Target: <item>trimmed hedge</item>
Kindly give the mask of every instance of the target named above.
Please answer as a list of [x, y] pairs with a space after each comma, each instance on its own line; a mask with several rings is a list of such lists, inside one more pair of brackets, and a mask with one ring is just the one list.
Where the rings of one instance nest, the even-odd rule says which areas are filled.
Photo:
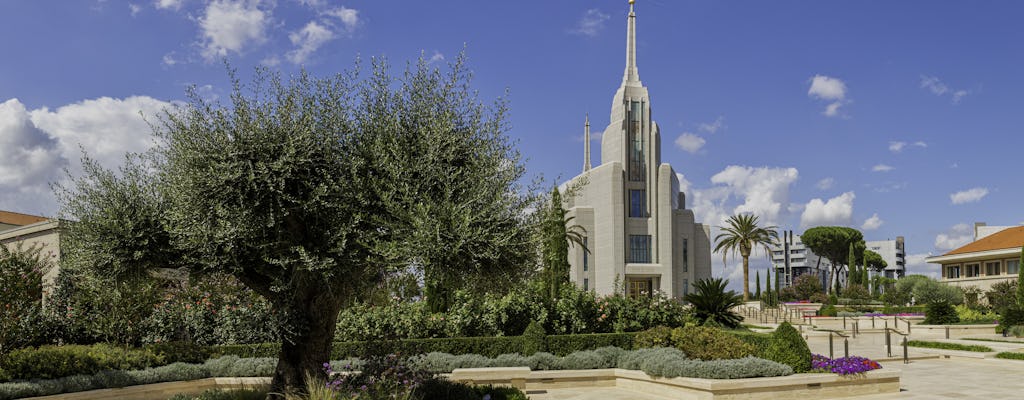
[[1024, 353], [1016, 352], [1001, 352], [995, 355], [996, 358], [1006, 359], [1019, 360], [1024, 360]]
[[[414, 339], [387, 341], [347, 342], [338, 342], [334, 344], [331, 357], [337, 359], [352, 357], [382, 356], [389, 354], [415, 355], [436, 352], [452, 354], [476, 354], [489, 357], [495, 357], [502, 354], [524, 353], [524, 343], [521, 336], [499, 336], [497, 337], [481, 337]], [[612, 346], [628, 349], [632, 349], [635, 333], [609, 333], [605, 334], [546, 335], [546, 347], [548, 352], [561, 356], [577, 351], [594, 349], [599, 347]], [[214, 354], [235, 355], [241, 357], [277, 357], [281, 345], [274, 343], [249, 345], [227, 345], [215, 347]]]
[[769, 345], [764, 353], [757, 356], [787, 365], [793, 368], [795, 372], [800, 373], [809, 371], [811, 367], [811, 363], [812, 355], [806, 342], [795, 328], [787, 322], [783, 322], [771, 335], [770, 341]]
[[631, 351], [610, 347], [604, 347], [594, 350], [574, 353], [564, 357], [558, 357], [548, 353], [537, 353], [528, 357], [517, 354], [508, 354], [493, 358], [476, 355], [454, 355], [442, 353], [430, 353], [412, 358], [410, 363], [424, 370], [437, 373], [446, 373], [458, 368], [504, 367], [523, 366], [536, 370], [589, 369], [618, 368], [642, 371], [654, 377], [688, 377], [712, 379], [729, 379], [791, 375], [794, 371], [789, 366], [760, 358], [748, 357], [738, 359], [701, 361], [687, 358], [683, 352], [674, 348], [645, 348]]
[[74, 345], [55, 346], [51, 345], [18, 349], [0, 357], [0, 369], [8, 380], [21, 379], [52, 379], [81, 374], [93, 374], [107, 370], [125, 370], [140, 369], [166, 364], [161, 357], [146, 349], [133, 349], [104, 344], [98, 344], [90, 346]]
[[987, 346], [975, 345], [966, 345], [954, 343], [939, 342], [915, 340], [912, 340], [907, 343], [908, 346], [915, 347], [929, 348], [949, 350], [969, 351], [972, 352], [993, 352], [994, 350]]

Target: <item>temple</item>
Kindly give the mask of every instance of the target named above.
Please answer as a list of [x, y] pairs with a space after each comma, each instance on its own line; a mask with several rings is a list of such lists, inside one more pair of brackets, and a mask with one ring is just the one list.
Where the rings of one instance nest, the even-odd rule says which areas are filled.
[[661, 162], [661, 141], [658, 125], [652, 120], [650, 95], [640, 79], [636, 59], [636, 16], [631, 0], [627, 24], [626, 65], [621, 84], [613, 97], [609, 125], [605, 128], [601, 140], [601, 163], [591, 168], [590, 158], [590, 119], [586, 117], [583, 172], [572, 179], [566, 187], [567, 215], [576, 218], [572, 221], [585, 229], [587, 249], [577, 246], [570, 247], [570, 279], [580, 287], [604, 295], [617, 292], [632, 296], [647, 295], [659, 291], [670, 297], [680, 297], [688, 293], [693, 282], [711, 276], [710, 227], [696, 222], [692, 210], [686, 209], [685, 194], [680, 191], [679, 180], [671, 165]]

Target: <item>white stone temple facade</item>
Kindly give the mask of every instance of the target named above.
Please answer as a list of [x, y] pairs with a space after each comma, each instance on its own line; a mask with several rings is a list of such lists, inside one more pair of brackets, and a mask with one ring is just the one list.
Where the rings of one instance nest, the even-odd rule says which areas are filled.
[[690, 291], [693, 282], [711, 276], [710, 227], [696, 222], [692, 210], [685, 209], [685, 194], [681, 192], [678, 177], [670, 164], [661, 162], [661, 140], [658, 126], [651, 118], [651, 103], [648, 89], [640, 81], [636, 61], [636, 16], [631, 2], [628, 18], [626, 66], [622, 81], [612, 101], [610, 121], [602, 136], [600, 164], [591, 168], [589, 118], [585, 120], [584, 171], [568, 183], [569, 192], [564, 196], [572, 222], [584, 228], [589, 253], [579, 246], [570, 247], [570, 279], [579, 286], [602, 295], [618, 292], [633, 296], [659, 291], [671, 297], [681, 297]]

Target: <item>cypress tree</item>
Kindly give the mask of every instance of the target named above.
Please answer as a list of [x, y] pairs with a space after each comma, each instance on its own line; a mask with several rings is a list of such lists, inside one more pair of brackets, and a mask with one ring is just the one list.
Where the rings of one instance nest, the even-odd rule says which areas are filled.
[[766, 296], [769, 302], [770, 302], [772, 296], [771, 273], [769, 272], [767, 273], [766, 274], [766, 292], [765, 296]]
[[856, 264], [856, 260], [853, 243], [850, 243], [849, 248], [847, 264], [848, 266], [848, 275], [847, 286], [854, 284], [859, 284], [860, 274], [857, 268]]
[[761, 284], [759, 276], [759, 271], [756, 271], [755, 274], [755, 298], [760, 299], [761, 297]]

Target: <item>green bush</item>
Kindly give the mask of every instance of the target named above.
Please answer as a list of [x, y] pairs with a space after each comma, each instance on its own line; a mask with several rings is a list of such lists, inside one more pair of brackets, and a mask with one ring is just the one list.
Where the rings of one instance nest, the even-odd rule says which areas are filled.
[[119, 370], [140, 369], [162, 364], [162, 360], [152, 352], [147, 350], [130, 349], [103, 344], [88, 346], [77, 345], [57, 346], [45, 346], [15, 350], [0, 359], [0, 368], [4, 369], [11, 379], [51, 379], [80, 374], [93, 374], [105, 370]]
[[966, 345], [954, 343], [912, 340], [907, 343], [908, 346], [949, 350], [954, 350], [976, 352], [990, 352], [995, 351], [989, 347], [978, 345]]
[[801, 337], [800, 333], [787, 322], [783, 322], [771, 335], [771, 341], [764, 354], [763, 358], [790, 366], [795, 372], [800, 373], [809, 371], [811, 366], [811, 353], [805, 340]]
[[227, 390], [221, 389], [209, 389], [197, 395], [177, 394], [169, 398], [169, 400], [261, 400], [267, 397], [268, 389], [260, 389], [242, 388], [240, 389]]
[[19, 348], [47, 342], [48, 329], [45, 328], [44, 314], [42, 306], [43, 276], [51, 266], [48, 255], [40, 254], [42, 248], [34, 247], [24, 250], [19, 247], [12, 250], [0, 244], [0, 354]]
[[151, 352], [160, 358], [161, 362], [167, 364], [179, 362], [190, 363], [201, 363], [212, 357], [212, 349], [208, 346], [204, 346], [189, 342], [164, 342], [160, 343], [153, 343], [145, 345], [142, 348]]
[[832, 304], [826, 304], [821, 307], [818, 313], [820, 317], [821, 316], [833, 317], [837, 316], [837, 311], [836, 307]]
[[547, 351], [560, 356], [574, 352], [610, 346], [626, 349], [630, 349], [634, 348], [634, 341], [637, 333], [604, 333], [602, 334], [551, 335], [546, 337], [547, 343]]
[[671, 343], [690, 358], [704, 360], [737, 359], [755, 354], [755, 347], [720, 329], [701, 326], [691, 326], [672, 330]]
[[1016, 325], [1009, 327], [1008, 335], [1016, 337], [1024, 337], [1024, 325]]
[[1019, 360], [1024, 360], [1024, 353], [1018, 352], [1001, 352], [996, 354], [996, 358], [1006, 359]]
[[[430, 353], [410, 359], [410, 364], [428, 371], [438, 373], [445, 373], [457, 368], [503, 366], [525, 366], [535, 370], [562, 369], [588, 369], [613, 367], [643, 371], [653, 376], [674, 377], [681, 376], [714, 379], [728, 379], [767, 376], [779, 376], [793, 374], [791, 367], [763, 359], [748, 357], [739, 359], [703, 361], [688, 359], [682, 351], [674, 348], [649, 348], [630, 351], [612, 348], [601, 348], [596, 350], [571, 354], [562, 358], [546, 353], [537, 353], [529, 357], [515, 355], [503, 356], [494, 359], [473, 355], [454, 355], [439, 353]], [[518, 365], [508, 363], [507, 360], [518, 360]]]
[[923, 324], [935, 325], [954, 324], [960, 322], [960, 320], [954, 307], [947, 302], [943, 301], [939, 301], [927, 304], [926, 309], [926, 316]]
[[728, 328], [738, 328], [744, 318], [732, 310], [743, 304], [742, 297], [733, 291], [725, 291], [728, 281], [720, 278], [708, 278], [696, 281], [693, 285], [696, 290], [685, 295], [683, 299], [692, 305], [693, 315], [699, 323], [704, 324], [710, 322]]
[[546, 333], [543, 327], [540, 323], [533, 321], [527, 327], [523, 333], [522, 338], [523, 354], [527, 355], [531, 355], [537, 352], [547, 351], [547, 346]]
[[772, 342], [772, 335], [770, 334], [759, 333], [739, 330], [728, 330], [727, 333], [735, 337], [752, 346], [754, 350], [753, 355], [760, 358], [764, 358], [767, 351]]
[[1024, 308], [1020, 307], [1015, 304], [1005, 308], [999, 320], [999, 326], [1005, 329], [1009, 327], [1020, 325], [1024, 325]]
[[926, 305], [919, 305], [917, 306], [887, 306], [883, 307], [881, 312], [886, 315], [907, 314], [924, 314], [926, 311]]
[[671, 347], [671, 342], [672, 328], [663, 326], [659, 326], [637, 333], [634, 339], [634, 348], [665, 347]]
[[983, 312], [973, 308], [971, 308], [966, 305], [958, 305], [954, 307], [958, 317], [961, 322], [971, 322], [989, 324], [999, 320], [1000, 318], [998, 314], [990, 311]]

